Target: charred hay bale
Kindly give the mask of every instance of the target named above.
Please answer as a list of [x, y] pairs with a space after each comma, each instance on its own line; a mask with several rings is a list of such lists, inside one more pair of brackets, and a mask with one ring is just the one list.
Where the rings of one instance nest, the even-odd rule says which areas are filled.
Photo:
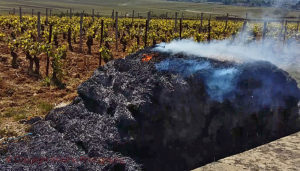
[[[300, 98], [300, 92], [295, 81], [286, 73], [270, 63], [262, 62], [239, 64], [183, 55], [172, 55], [165, 53], [160, 53], [148, 61], [141, 60], [145, 54], [152, 54], [151, 49], [146, 49], [123, 59], [117, 59], [96, 70], [93, 76], [78, 87], [78, 97], [68, 106], [51, 111], [44, 120], [36, 122], [32, 128], [33, 135], [29, 141], [18, 142], [9, 144], [8, 152], [0, 158], [0, 167], [6, 169], [15, 169], [82, 170], [185, 170], [194, 168], [226, 156], [243, 151], [268, 142], [299, 130], [299, 109], [297, 105]], [[6, 158], [20, 156], [27, 158], [39, 157], [48, 158], [70, 157], [75, 160], [52, 162], [52, 161], [30, 164], [22, 162], [7, 162]]]

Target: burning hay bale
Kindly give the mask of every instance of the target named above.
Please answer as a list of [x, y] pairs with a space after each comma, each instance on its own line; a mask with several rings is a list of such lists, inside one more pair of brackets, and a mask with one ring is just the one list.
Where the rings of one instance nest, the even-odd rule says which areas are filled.
[[238, 153], [300, 130], [299, 123], [298, 103], [300, 98], [300, 92], [295, 81], [286, 72], [267, 62], [257, 62], [238, 64], [231, 62], [225, 62], [180, 54], [174, 55], [167, 53], [154, 52], [149, 48], [129, 56], [124, 59], [117, 59], [98, 69], [91, 78], [79, 86], [78, 91], [79, 96], [68, 106], [51, 111], [44, 120], [34, 124], [32, 128], [33, 135], [29, 141], [18, 142], [8, 145], [7, 150], [0, 158], [0, 167], [6, 169], [68, 170], [72, 169], [79, 170], [185, 170], [194, 168], [232, 154]]

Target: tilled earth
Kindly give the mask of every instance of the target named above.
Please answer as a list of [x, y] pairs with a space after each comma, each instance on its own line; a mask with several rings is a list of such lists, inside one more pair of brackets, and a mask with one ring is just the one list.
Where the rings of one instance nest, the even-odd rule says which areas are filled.
[[[22, 50], [17, 51], [19, 68], [14, 70], [11, 65], [11, 57], [10, 52], [6, 44], [1, 42], [0, 45], [0, 146], [9, 137], [23, 136], [28, 130], [28, 125], [19, 123], [21, 121], [33, 118], [38, 116], [43, 117], [54, 107], [63, 105], [71, 102], [77, 95], [77, 88], [82, 82], [87, 80], [92, 75], [94, 70], [97, 69], [99, 60], [99, 52], [98, 54], [99, 45], [95, 43], [92, 48], [92, 54], [87, 54], [87, 50], [86, 46], [81, 54], [79, 51], [79, 44], [77, 40], [77, 43], [73, 43], [74, 52], [68, 50], [66, 59], [62, 60], [63, 80], [62, 80], [66, 85], [66, 89], [60, 89], [53, 85], [47, 86], [45, 71], [46, 71], [46, 55], [42, 54], [40, 57], [40, 77], [37, 77], [28, 73], [29, 62], [25, 57], [25, 55]], [[125, 53], [114, 50], [112, 55], [116, 58], [124, 57]], [[60, 45], [65, 43], [62, 37], [59, 37]], [[50, 77], [51, 79], [52, 68], [50, 67]], [[102, 60], [102, 65], [105, 63]]]

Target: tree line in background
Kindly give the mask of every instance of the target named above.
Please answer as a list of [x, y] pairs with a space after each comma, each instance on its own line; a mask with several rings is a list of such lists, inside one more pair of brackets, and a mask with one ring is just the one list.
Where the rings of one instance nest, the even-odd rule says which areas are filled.
[[296, 9], [300, 9], [300, 1], [298, 0], [167, 0], [170, 1], [175, 1], [194, 2], [215, 2], [222, 3], [226, 5], [232, 5], [236, 4], [248, 6], [264, 6], [268, 7], [275, 6], [286, 7]]

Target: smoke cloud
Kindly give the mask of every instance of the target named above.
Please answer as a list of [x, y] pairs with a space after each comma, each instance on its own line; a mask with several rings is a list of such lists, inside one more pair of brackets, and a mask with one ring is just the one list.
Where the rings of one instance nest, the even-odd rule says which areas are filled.
[[295, 5], [300, 2], [300, 0], [273, 0], [273, 2], [274, 6], [279, 7], [285, 5], [285, 4], [290, 5]]
[[283, 69], [292, 69], [300, 71], [298, 64], [299, 64], [300, 60], [300, 48], [299, 44], [295, 41], [290, 42], [287, 44], [270, 39], [262, 41], [253, 41], [249, 42], [245, 39], [243, 33], [238, 38], [234, 40], [230, 39], [222, 40], [216, 40], [209, 43], [206, 42], [202, 43], [197, 43], [191, 39], [179, 40], [175, 40], [169, 43], [161, 43], [154, 49], [155, 51], [166, 52], [174, 54], [183, 53], [183, 54], [201, 57], [206, 57], [222, 61], [233, 61], [239, 63], [251, 62], [256, 61], [267, 61]]
[[[240, 97], [248, 97], [238, 101], [243, 104], [249, 104], [249, 110], [258, 111], [267, 106], [286, 106], [285, 101], [286, 97], [294, 97], [300, 100], [300, 95], [296, 83], [289, 84], [285, 84], [286, 77], [280, 74], [271, 73], [279, 68], [286, 70], [300, 72], [299, 61], [300, 63], [300, 50], [299, 41], [295, 40], [287, 40], [285, 43], [274, 39], [267, 39], [259, 41], [253, 40], [249, 40], [249, 36], [248, 31], [240, 34], [235, 38], [231, 38], [224, 40], [216, 40], [209, 42], [196, 42], [192, 39], [174, 40], [169, 43], [159, 43], [152, 51], [166, 52], [172, 55], [181, 54], [191, 57], [191, 59], [172, 58], [164, 60], [156, 64], [156, 69], [163, 72], [169, 72], [181, 75], [185, 77], [195, 76], [203, 80], [206, 87], [206, 91], [212, 100], [220, 102], [227, 100], [231, 101]], [[211, 59], [219, 61], [228, 61], [230, 65], [217, 66], [211, 63]], [[246, 90], [243, 84], [248, 84], [252, 86], [250, 94], [245, 94]], [[249, 84], [249, 80], [257, 80], [255, 81]]]

